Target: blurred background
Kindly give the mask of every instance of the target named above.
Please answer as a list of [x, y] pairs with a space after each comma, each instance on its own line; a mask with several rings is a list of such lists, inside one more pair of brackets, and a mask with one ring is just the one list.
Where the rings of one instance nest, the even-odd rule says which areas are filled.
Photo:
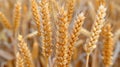
[[[85, 32], [81, 32], [79, 36], [79, 38], [75, 46], [76, 48], [71, 62], [71, 66], [74, 67], [85, 67], [86, 58], [85, 60], [86, 54], [83, 48], [84, 44], [89, 36], [92, 25], [94, 23], [97, 10], [99, 6], [99, 2], [102, 0], [75, 0], [75, 4], [73, 18], [69, 28], [70, 32], [73, 25], [73, 23], [74, 19], [78, 13], [83, 12], [85, 13], [85, 18], [86, 16], [85, 22], [82, 29]], [[36, 30], [36, 26], [33, 20], [33, 17], [31, 11], [31, 7], [30, 0], [19, 0], [21, 3], [21, 18], [19, 28], [17, 32], [17, 34], [19, 34], [23, 35], [26, 39], [25, 39], [31, 51], [34, 62], [36, 67], [44, 67], [45, 63], [45, 62], [41, 53], [41, 45], [40, 38], [36, 36], [38, 35], [30, 36], [28, 36], [32, 33], [35, 34], [37, 29]], [[105, 23], [111, 23], [112, 25], [112, 31], [114, 35], [113, 37], [114, 39], [113, 63], [111, 67], [120, 67], [120, 18], [120, 0], [105, 0], [105, 4], [107, 9], [107, 14], [106, 18]], [[15, 47], [17, 44], [17, 36], [14, 36], [14, 34], [13, 30], [7, 28], [2, 24], [5, 23], [1, 21], [1, 17], [0, 20], [0, 67], [15, 67], [15, 55]], [[18, 0], [0, 0], [0, 12], [5, 15], [5, 16], [9, 21], [12, 26], [13, 24], [14, 10], [15, 4], [16, 4]], [[104, 67], [102, 57], [102, 50], [103, 46], [102, 42], [102, 38], [101, 36], [97, 44], [97, 49], [91, 54], [89, 63], [90, 67]], [[50, 4], [50, 16], [52, 24], [53, 34], [53, 45], [55, 45], [56, 41], [56, 22], [57, 10], [55, 9], [56, 7], [53, 0], [49, 0]], [[56, 0], [56, 2], [58, 2], [60, 6], [62, 5], [66, 5], [67, 0]], [[41, 1], [39, 0], [38, 0], [36, 1]], [[54, 53], [53, 56], [54, 58]]]

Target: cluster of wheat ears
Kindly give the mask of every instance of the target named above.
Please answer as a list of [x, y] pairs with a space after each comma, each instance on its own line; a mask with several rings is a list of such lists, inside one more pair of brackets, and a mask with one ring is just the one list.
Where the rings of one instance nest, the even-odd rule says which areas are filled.
[[[82, 29], [82, 25], [84, 24], [85, 16], [85, 12], [81, 12], [76, 15], [76, 17], [73, 22], [74, 22], [74, 26], [73, 27], [70, 31], [72, 32], [70, 34], [69, 30], [69, 26], [72, 21], [73, 18], [74, 8], [75, 3], [74, 0], [70, 0], [67, 2], [67, 6], [63, 5], [64, 6], [60, 6], [57, 2], [52, 0], [55, 5], [57, 13], [55, 17], [56, 17], [57, 21], [55, 21], [56, 23], [56, 30], [57, 28], [56, 35], [56, 43], [51, 42], [54, 40], [52, 36], [53, 36], [52, 27], [53, 26], [52, 23], [50, 16], [51, 8], [49, 5], [49, 4], [48, 0], [42, 0], [39, 2], [38, 2], [35, 0], [30, 0], [31, 10], [33, 19], [36, 25], [36, 27], [37, 31], [25, 37], [24, 38], [21, 34], [20, 36], [18, 30], [20, 24], [21, 14], [21, 3], [18, 1], [16, 4], [14, 9], [13, 24], [11, 24], [7, 18], [6, 18], [2, 12], [0, 12], [0, 19], [3, 25], [7, 28], [13, 31], [14, 35], [15, 38], [16, 36], [18, 41], [16, 44], [18, 49], [15, 49], [16, 59], [16, 67], [35, 67], [34, 62], [32, 59], [32, 55], [30, 50], [28, 47], [26, 42], [25, 41], [26, 38], [29, 37], [36, 35], [40, 38], [41, 38], [42, 50], [42, 54], [44, 57], [45, 62], [43, 63], [46, 63], [46, 67], [70, 67], [72, 56], [74, 54], [75, 44]], [[92, 52], [96, 49], [97, 43], [99, 39], [100, 34], [102, 35], [103, 39], [103, 58], [104, 66], [106, 67], [110, 67], [112, 63], [113, 45], [113, 36], [111, 26], [111, 24], [107, 23], [105, 23], [106, 11], [107, 9], [103, 1], [99, 5], [94, 22], [94, 23], [92, 26], [91, 33], [85, 44], [82, 44], [85, 46], [83, 46], [86, 53], [86, 67], [89, 67], [89, 57]], [[52, 65], [51, 66], [50, 59], [54, 57]], [[53, 54], [54, 52], [54, 56], [52, 56]], [[52, 49], [55, 48], [54, 50]]]

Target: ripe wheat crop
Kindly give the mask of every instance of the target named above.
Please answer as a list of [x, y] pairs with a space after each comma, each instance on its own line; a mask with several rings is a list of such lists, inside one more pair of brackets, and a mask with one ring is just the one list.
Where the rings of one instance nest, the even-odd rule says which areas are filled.
[[0, 3], [0, 67], [118, 67], [120, 66], [119, 62], [120, 54], [120, 22], [119, 18], [120, 16], [120, 1], [118, 0], [111, 1], [105, 0], [1, 0]]

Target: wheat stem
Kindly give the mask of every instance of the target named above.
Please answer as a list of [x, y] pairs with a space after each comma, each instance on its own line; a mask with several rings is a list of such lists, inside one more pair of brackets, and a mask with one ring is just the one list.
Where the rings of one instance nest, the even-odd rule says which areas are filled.
[[88, 67], [89, 63], [89, 58], [90, 54], [87, 54], [86, 59], [86, 67]]

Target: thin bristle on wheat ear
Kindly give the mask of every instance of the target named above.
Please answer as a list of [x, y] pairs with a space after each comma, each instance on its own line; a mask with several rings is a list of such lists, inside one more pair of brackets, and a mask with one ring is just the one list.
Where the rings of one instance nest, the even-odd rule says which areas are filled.
[[41, 31], [40, 27], [41, 27], [40, 21], [40, 17], [39, 13], [38, 6], [35, 0], [31, 0], [31, 2], [32, 14], [37, 27], [38, 35], [40, 36], [41, 35]]
[[112, 25], [108, 24], [102, 29], [103, 43], [103, 58], [104, 66], [106, 67], [110, 67], [112, 63], [113, 47], [114, 45], [113, 39], [113, 35], [111, 31], [111, 26]]
[[[84, 47], [85, 50], [87, 54], [87, 58], [89, 58], [88, 56], [90, 55], [92, 51], [96, 48], [96, 44], [98, 40], [100, 32], [101, 32], [101, 28], [103, 27], [105, 19], [106, 13], [106, 7], [105, 9], [104, 5], [101, 4], [99, 7], [96, 17], [96, 18], [95, 22], [91, 31], [91, 35], [87, 41]], [[88, 59], [87, 60], [86, 67], [88, 67]]]
[[18, 45], [20, 53], [23, 58], [25, 66], [28, 67], [34, 67], [32, 59], [32, 56], [28, 47], [27, 46], [27, 45], [24, 40], [22, 36], [20, 34], [18, 37], [19, 44], [18, 42]]
[[66, 60], [68, 61], [67, 65], [69, 67], [68, 65], [69, 65], [73, 54], [74, 46], [74, 45], [78, 38], [81, 28], [85, 18], [83, 13], [81, 13], [77, 18], [75, 21], [75, 25], [73, 29], [72, 34], [71, 34], [68, 46], [67, 50], [68, 49], [67, 55], [67, 59]]
[[50, 17], [48, 7], [48, 1], [44, 0], [43, 0], [39, 3], [40, 5], [42, 18], [43, 30], [43, 35], [42, 33], [43, 37], [43, 43], [42, 52], [44, 56], [44, 57], [49, 58], [52, 52], [52, 33], [50, 21]]
[[67, 8], [68, 6], [67, 14], [69, 24], [71, 22], [74, 10], [75, 0], [66, 0], [68, 1], [67, 6], [68, 4]]
[[56, 47], [56, 55], [55, 59], [56, 57], [55, 62], [55, 67], [66, 67], [66, 56], [67, 52], [66, 54], [67, 50], [66, 50], [68, 39], [67, 37], [68, 33], [67, 35], [68, 31], [67, 33], [68, 29], [67, 31], [68, 25], [67, 27], [68, 22], [67, 24], [67, 19], [65, 18], [67, 18], [65, 10], [61, 9], [58, 16], [58, 29], [57, 38], [58, 36]]
[[24, 67], [24, 62], [22, 57], [19, 53], [19, 51], [16, 55], [16, 67]]
[[11, 29], [12, 27], [10, 23], [3, 13], [0, 12], [0, 20], [4, 26], [8, 29]]
[[13, 22], [13, 29], [14, 33], [17, 33], [17, 31], [19, 28], [21, 16], [21, 3], [19, 2], [18, 1], [15, 5], [14, 9]]

